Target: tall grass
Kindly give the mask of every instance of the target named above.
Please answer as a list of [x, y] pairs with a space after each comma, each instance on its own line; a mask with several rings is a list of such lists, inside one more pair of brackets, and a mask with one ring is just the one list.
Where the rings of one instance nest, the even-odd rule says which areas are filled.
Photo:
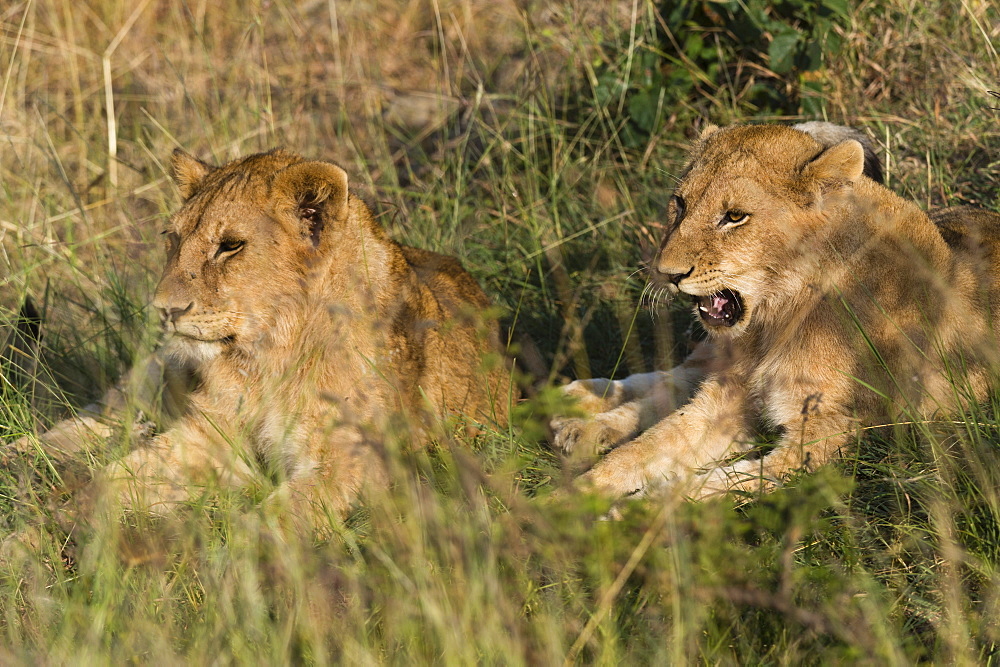
[[[48, 400], [7, 386], [0, 404], [0, 433], [6, 441], [99, 395], [156, 337], [146, 309], [162, 260], [158, 234], [177, 200], [163, 161], [176, 145], [217, 161], [277, 145], [340, 162], [398, 240], [459, 256], [504, 310], [521, 358], [545, 381], [664, 368], [685, 354], [688, 320], [676, 305], [653, 317], [636, 310], [644, 276], [635, 273], [660, 239], [662, 216], [697, 115], [719, 122], [749, 119], [752, 111], [729, 80], [715, 83], [715, 94], [668, 109], [646, 145], [635, 148], [621, 142], [622, 105], [600, 103], [596, 70], [628, 76], [635, 54], [657, 43], [656, 6], [643, 2], [517, 5], [473, 0], [352, 3], [126, 2], [46, 0], [0, 6], [0, 303], [10, 311], [29, 292], [45, 311], [43, 368]], [[444, 440], [426, 453], [391, 447], [395, 483], [389, 493], [366, 502], [321, 543], [277, 538], [276, 518], [247, 495], [220, 496], [180, 517], [168, 552], [136, 542], [124, 561], [119, 524], [83, 537], [50, 526], [0, 571], [0, 662], [446, 662], [450, 663], [659, 662], [995, 661], [1000, 640], [1000, 516], [997, 405], [981, 406], [956, 423], [879, 429], [859, 440], [857, 456], [758, 500], [731, 498], [702, 504], [630, 505], [618, 523], [596, 520], [607, 509], [594, 499], [572, 508], [543, 500], [570, 475], [542, 440], [551, 392], [543, 391], [522, 408], [523, 422], [511, 433]], [[824, 108], [829, 119], [868, 127], [883, 147], [892, 188], [929, 206], [965, 201], [999, 209], [1000, 120], [984, 90], [1000, 88], [1000, 13], [990, 2], [911, 3], [885, 0], [859, 3], [844, 33], [844, 52], [827, 63]], [[6, 534], [47, 514], [47, 491], [58, 486], [43, 460], [25, 456], [0, 473], [0, 520]]]

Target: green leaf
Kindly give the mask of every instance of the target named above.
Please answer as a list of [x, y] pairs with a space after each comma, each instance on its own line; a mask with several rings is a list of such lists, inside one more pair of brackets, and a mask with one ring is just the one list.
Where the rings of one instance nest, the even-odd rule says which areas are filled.
[[631, 96], [628, 103], [628, 107], [631, 119], [638, 127], [646, 133], [653, 133], [659, 99], [658, 91], [652, 91], [646, 90]]
[[801, 33], [793, 28], [786, 27], [772, 38], [768, 51], [770, 66], [773, 71], [779, 74], [783, 74], [789, 72], [794, 64], [794, 60], [799, 44], [802, 39]]
[[822, 5], [835, 14], [843, 18], [849, 18], [849, 5], [848, 0], [823, 0]]
[[684, 42], [684, 53], [690, 58], [697, 58], [703, 49], [704, 47], [704, 42], [700, 34], [695, 32], [693, 32], [688, 34], [688, 35]]
[[620, 96], [623, 86], [623, 81], [613, 72], [609, 71], [602, 74], [598, 77], [597, 85], [595, 91], [595, 97], [598, 104], [603, 106], [616, 99]]
[[806, 45], [805, 54], [805, 58], [806, 64], [802, 67], [807, 71], [818, 70], [823, 65], [823, 52], [822, 45], [818, 40], [813, 40]]

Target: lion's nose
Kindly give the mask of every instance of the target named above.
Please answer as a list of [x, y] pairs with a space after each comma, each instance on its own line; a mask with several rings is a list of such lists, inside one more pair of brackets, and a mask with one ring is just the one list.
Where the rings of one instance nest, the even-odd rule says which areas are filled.
[[682, 280], [688, 277], [692, 274], [694, 267], [689, 267], [685, 269], [678, 269], [675, 267], [665, 267], [661, 265], [658, 265], [656, 270], [675, 286], [679, 284]]
[[163, 322], [167, 322], [176, 323], [178, 319], [190, 311], [194, 304], [191, 302], [184, 307], [159, 307], [160, 315]]

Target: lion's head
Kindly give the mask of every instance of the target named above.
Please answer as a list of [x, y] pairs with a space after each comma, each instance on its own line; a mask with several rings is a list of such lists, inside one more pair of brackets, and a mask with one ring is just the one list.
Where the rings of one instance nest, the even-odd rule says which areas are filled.
[[209, 359], [233, 344], [253, 345], [276, 326], [276, 313], [301, 301], [325, 271], [334, 248], [341, 244], [349, 208], [346, 172], [326, 162], [308, 161], [285, 151], [275, 151], [246, 157], [216, 168], [178, 150], [172, 157], [173, 173], [185, 202], [173, 216], [166, 231], [167, 261], [153, 301], [173, 339], [170, 347], [197, 360]]
[[850, 191], [853, 183], [862, 176], [866, 157], [860, 142], [848, 140], [826, 148], [807, 133], [788, 127], [769, 125], [706, 129], [694, 149], [688, 166], [668, 206], [668, 229], [652, 267], [652, 280], [657, 288], [678, 291], [694, 298], [699, 319], [711, 334], [735, 336], [746, 330], [759, 310], [779, 310], [791, 290], [804, 289], [801, 279], [821, 257], [816, 253], [817, 233], [821, 233], [838, 198]]

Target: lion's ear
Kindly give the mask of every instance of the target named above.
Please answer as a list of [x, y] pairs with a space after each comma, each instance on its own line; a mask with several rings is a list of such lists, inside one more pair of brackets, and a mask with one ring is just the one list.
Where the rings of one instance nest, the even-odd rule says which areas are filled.
[[173, 151], [171, 158], [172, 176], [185, 200], [194, 195], [200, 189], [205, 177], [216, 168], [196, 158], [179, 148]]
[[821, 189], [825, 190], [840, 184], [853, 183], [862, 176], [865, 164], [865, 155], [863, 146], [856, 140], [845, 140], [825, 150], [802, 168], [802, 175], [805, 180], [818, 183]]
[[704, 141], [717, 132], [720, 128], [720, 126], [710, 123], [704, 127], [699, 135], [699, 141]]
[[308, 235], [314, 247], [318, 247], [321, 241], [326, 222], [346, 219], [348, 208], [348, 177], [346, 172], [338, 166], [323, 161], [310, 161], [294, 164], [278, 173], [274, 183], [275, 191], [294, 203], [296, 214], [302, 222], [304, 233]]

